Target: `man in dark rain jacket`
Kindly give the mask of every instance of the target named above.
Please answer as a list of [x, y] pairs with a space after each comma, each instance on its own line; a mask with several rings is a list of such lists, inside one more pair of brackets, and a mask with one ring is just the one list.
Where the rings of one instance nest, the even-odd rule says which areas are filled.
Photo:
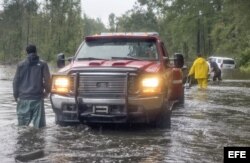
[[221, 81], [222, 80], [221, 75], [221, 70], [217, 64], [216, 62], [210, 60], [210, 62], [209, 60], [211, 72], [215, 73], [214, 74], [213, 77], [213, 81], [216, 81], [218, 78], [218, 81]]
[[48, 66], [46, 62], [39, 60], [39, 56], [37, 54], [36, 45], [28, 45], [26, 49], [27, 54], [27, 58], [19, 63], [14, 77], [13, 84], [13, 93], [15, 100], [17, 103], [17, 109], [18, 125], [21, 126], [25, 125], [28, 126], [32, 120], [33, 122], [33, 126], [36, 128], [40, 128], [46, 126], [45, 114], [44, 105], [44, 98], [49, 94], [50, 90], [50, 74]]

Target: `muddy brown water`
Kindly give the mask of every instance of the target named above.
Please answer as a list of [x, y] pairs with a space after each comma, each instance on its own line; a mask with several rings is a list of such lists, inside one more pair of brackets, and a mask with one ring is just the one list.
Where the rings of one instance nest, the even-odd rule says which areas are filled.
[[92, 128], [82, 125], [63, 127], [54, 124], [54, 114], [48, 99], [45, 100], [46, 106], [46, 113], [47, 127], [43, 129], [37, 130], [31, 127], [18, 127], [16, 117], [15, 103], [12, 96], [12, 81], [13, 71], [8, 68], [2, 66], [0, 69], [0, 158], [1, 162], [15, 162], [15, 157], [36, 151], [43, 151], [43, 155], [30, 160], [30, 162], [53, 162], [57, 163], [70, 162], [152, 162], [205, 162], [209, 163], [214, 162], [223, 162], [223, 149], [227, 146], [250, 146], [250, 75], [231, 71], [223, 73], [224, 80], [218, 85], [211, 82], [207, 91], [197, 91], [197, 87], [195, 86], [185, 90], [185, 104], [182, 106], [176, 106], [172, 114], [171, 125], [171, 129], [160, 129], [143, 126], [100, 128]]

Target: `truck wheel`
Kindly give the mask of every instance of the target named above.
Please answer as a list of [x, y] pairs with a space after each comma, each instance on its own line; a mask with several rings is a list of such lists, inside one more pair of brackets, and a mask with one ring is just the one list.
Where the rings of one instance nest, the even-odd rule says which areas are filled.
[[179, 99], [179, 103], [181, 104], [184, 104], [185, 100], [184, 95], [184, 87], [183, 87], [181, 95]]
[[157, 117], [156, 122], [156, 127], [159, 128], [170, 128], [171, 126], [171, 114], [172, 112], [170, 108], [171, 106], [171, 104], [166, 102], [162, 107], [162, 111], [160, 113]]

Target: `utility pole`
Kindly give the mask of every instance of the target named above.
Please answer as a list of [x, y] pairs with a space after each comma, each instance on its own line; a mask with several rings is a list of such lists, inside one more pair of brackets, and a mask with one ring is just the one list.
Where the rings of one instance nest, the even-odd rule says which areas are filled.
[[201, 11], [199, 10], [197, 22], [197, 51], [196, 49], [197, 54], [201, 52], [200, 41], [201, 32], [200, 29], [200, 19]]
[[115, 32], [118, 32], [118, 22], [119, 22], [117, 18], [115, 18]]
[[[201, 12], [201, 15], [200, 13], [202, 20], [201, 18], [202, 22], [202, 35], [200, 36], [202, 36], [203, 50], [203, 54], [206, 54], [206, 47], [205, 32], [205, 14]], [[205, 11], [204, 4], [205, 3], [204, 0], [202, 2], [202, 11], [204, 12]]]

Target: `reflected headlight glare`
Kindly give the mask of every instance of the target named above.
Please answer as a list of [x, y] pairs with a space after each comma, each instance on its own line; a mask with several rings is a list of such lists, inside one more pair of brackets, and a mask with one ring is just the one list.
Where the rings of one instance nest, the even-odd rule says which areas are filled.
[[53, 81], [52, 84], [53, 82], [52, 88], [52, 92], [59, 93], [67, 93], [69, 92], [70, 84], [70, 79], [67, 77], [56, 77], [56, 79], [55, 77]]

